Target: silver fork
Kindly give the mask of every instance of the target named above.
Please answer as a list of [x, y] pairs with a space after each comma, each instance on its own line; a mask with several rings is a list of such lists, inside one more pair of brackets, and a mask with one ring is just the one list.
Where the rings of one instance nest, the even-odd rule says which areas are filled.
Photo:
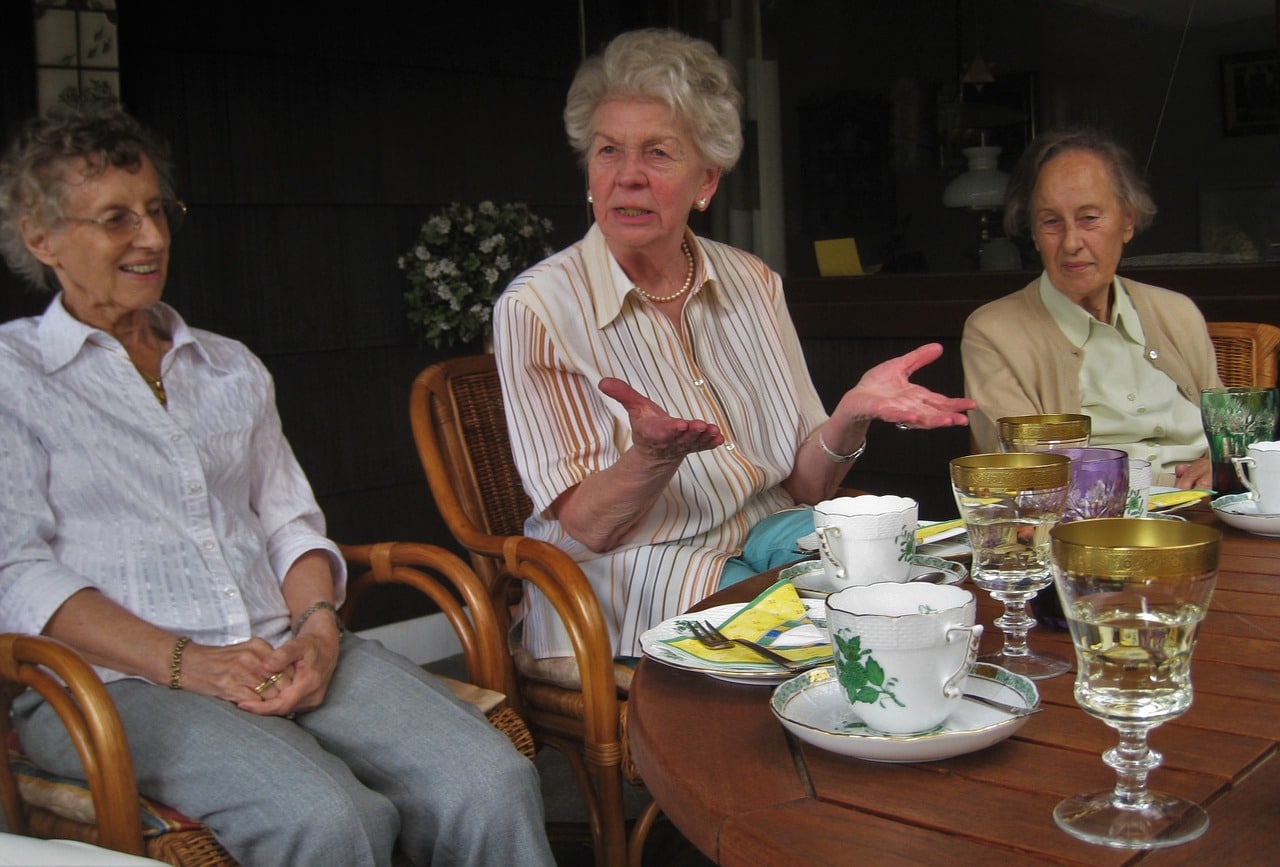
[[754, 642], [744, 639], [726, 637], [708, 621], [689, 621], [690, 628], [695, 638], [705, 646], [711, 649], [728, 649], [736, 644], [747, 648], [764, 658], [790, 671], [799, 671], [814, 667], [825, 662], [800, 662], [790, 659]]

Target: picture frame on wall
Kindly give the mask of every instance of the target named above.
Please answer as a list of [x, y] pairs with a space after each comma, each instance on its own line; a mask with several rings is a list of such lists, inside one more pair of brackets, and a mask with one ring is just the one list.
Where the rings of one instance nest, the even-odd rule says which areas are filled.
[[1280, 51], [1262, 51], [1228, 55], [1221, 57], [1224, 134], [1231, 136], [1280, 133]]

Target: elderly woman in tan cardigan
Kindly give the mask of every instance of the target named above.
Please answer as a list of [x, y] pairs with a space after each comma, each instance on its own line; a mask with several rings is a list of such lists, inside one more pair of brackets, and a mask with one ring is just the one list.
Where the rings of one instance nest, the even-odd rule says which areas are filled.
[[974, 437], [981, 451], [998, 451], [995, 421], [1004, 416], [1050, 413], [1084, 413], [1092, 419], [1091, 444], [1119, 448], [1152, 464], [1153, 482], [1186, 488], [1210, 486], [1211, 468], [1199, 412], [1199, 390], [1220, 385], [1213, 348], [1202, 313], [1186, 295], [1116, 276], [1124, 245], [1149, 225], [1157, 209], [1129, 154], [1105, 134], [1086, 129], [1050, 133], [1036, 140], [1018, 162], [1006, 196], [1004, 226], [1010, 236], [1029, 233], [1044, 262], [1043, 275], [1023, 289], [978, 308], [964, 325], [962, 353], [967, 393], [979, 406], [969, 415]]

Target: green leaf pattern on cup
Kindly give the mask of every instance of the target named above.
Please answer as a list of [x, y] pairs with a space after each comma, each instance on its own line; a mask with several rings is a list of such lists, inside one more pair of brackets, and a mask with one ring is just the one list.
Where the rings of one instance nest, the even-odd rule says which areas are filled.
[[899, 562], [910, 560], [915, 553], [915, 528], [904, 526], [901, 532], [895, 538], [900, 550], [898, 558]]
[[861, 638], [857, 634], [848, 637], [838, 634], [833, 637], [838, 663], [837, 668], [839, 680], [852, 704], [865, 703], [885, 707], [885, 701], [891, 701], [901, 707], [907, 707], [894, 695], [893, 688], [897, 683], [897, 677], [887, 677], [883, 668], [871, 655], [872, 651], [860, 649]]

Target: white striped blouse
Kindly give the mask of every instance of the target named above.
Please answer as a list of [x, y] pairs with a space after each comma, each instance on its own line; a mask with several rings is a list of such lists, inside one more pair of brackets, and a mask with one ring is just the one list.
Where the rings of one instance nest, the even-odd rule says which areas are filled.
[[[66, 598], [92, 587], [146, 621], [205, 644], [230, 645], [257, 636], [277, 646], [289, 637], [290, 617], [280, 585], [292, 562], [311, 549], [329, 553], [339, 600], [345, 589], [345, 568], [336, 546], [324, 536], [324, 521], [308, 483], [280, 427], [271, 377], [261, 362], [240, 342], [187, 326], [172, 308], [158, 303], [150, 311], [174, 343], [162, 363], [169, 408], [162, 408], [116, 338], [70, 317], [57, 296], [43, 315], [0, 325], [0, 631], [39, 633]], [[104, 680], [119, 680], [123, 674], [98, 666]]]
[[[515, 458], [534, 508], [525, 533], [560, 546], [579, 562], [600, 600], [617, 654], [640, 655], [640, 633], [714, 592], [725, 561], [739, 553], [750, 529], [761, 519], [795, 504], [780, 485], [791, 473], [799, 446], [827, 417], [811, 381], [784, 299], [781, 279], [757, 257], [725, 245], [687, 235], [696, 250], [699, 273], [683, 314], [683, 333], [640, 295], [608, 250], [602, 233], [594, 225], [583, 240], [519, 275], [499, 299], [494, 314], [495, 344]], [[622, 546], [598, 555], [570, 537], [547, 510], [558, 496], [590, 474], [611, 466], [632, 443], [627, 411], [596, 389], [603, 377], [621, 378], [675, 417], [704, 419], [719, 426], [726, 439], [721, 447], [688, 456], [657, 503]], [[525, 643], [536, 657], [570, 655], [571, 647], [550, 606], [533, 592], [526, 614]]]

